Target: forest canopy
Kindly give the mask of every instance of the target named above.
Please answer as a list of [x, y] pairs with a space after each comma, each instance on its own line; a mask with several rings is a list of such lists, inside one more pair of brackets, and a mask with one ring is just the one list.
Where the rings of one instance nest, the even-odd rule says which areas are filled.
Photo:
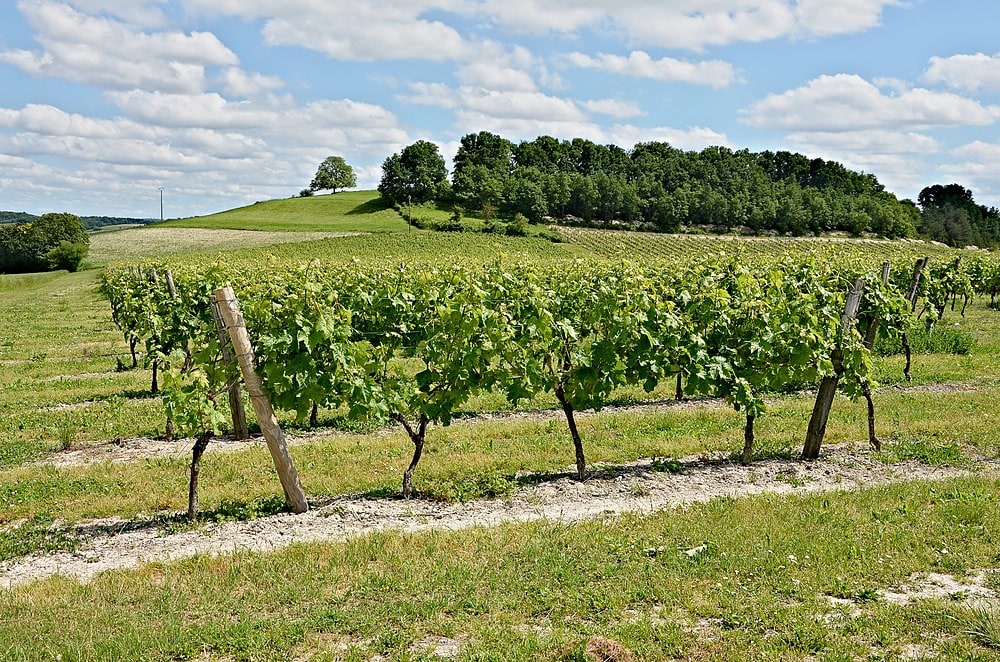
[[[428, 201], [457, 205], [468, 211], [496, 213], [510, 218], [520, 213], [536, 224], [546, 218], [560, 223], [605, 224], [669, 232], [692, 228], [800, 235], [843, 231], [857, 236], [869, 234], [892, 238], [915, 236], [925, 228], [920, 207], [887, 191], [873, 174], [854, 172], [839, 163], [785, 151], [754, 152], [715, 146], [699, 151], [684, 151], [662, 142], [639, 143], [629, 150], [582, 139], [560, 140], [547, 135], [517, 143], [486, 131], [463, 136], [449, 181], [440, 155], [422, 142], [386, 159], [380, 193], [391, 204]], [[945, 234], [939, 239], [953, 244], [954, 238]], [[989, 236], [981, 235], [985, 246]]]

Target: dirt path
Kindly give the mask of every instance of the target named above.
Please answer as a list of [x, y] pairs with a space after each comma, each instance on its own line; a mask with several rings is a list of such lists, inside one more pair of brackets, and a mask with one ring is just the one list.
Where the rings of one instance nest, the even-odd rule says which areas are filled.
[[[303, 515], [284, 514], [247, 521], [216, 523], [183, 533], [165, 534], [153, 526], [118, 520], [97, 521], [79, 528], [83, 541], [77, 551], [26, 557], [0, 565], [0, 587], [11, 587], [58, 574], [86, 581], [106, 570], [138, 567], [146, 562], [178, 559], [195, 555], [277, 550], [294, 543], [343, 540], [380, 531], [418, 532], [432, 529], [451, 530], [541, 520], [573, 522], [624, 513], [646, 514], [720, 497], [736, 497], [766, 493], [786, 494], [855, 489], [897, 482], [968, 475], [968, 471], [909, 463], [887, 465], [877, 460], [868, 452], [845, 446], [827, 446], [821, 461], [807, 462], [777, 460], [759, 461], [748, 467], [726, 461], [683, 460], [681, 474], [658, 471], [654, 461], [602, 467], [584, 484], [567, 477], [557, 477], [521, 488], [507, 498], [448, 504], [418, 500], [378, 499], [346, 495], [314, 504], [312, 511]], [[995, 460], [983, 464], [980, 472], [1000, 476], [1000, 467]]]

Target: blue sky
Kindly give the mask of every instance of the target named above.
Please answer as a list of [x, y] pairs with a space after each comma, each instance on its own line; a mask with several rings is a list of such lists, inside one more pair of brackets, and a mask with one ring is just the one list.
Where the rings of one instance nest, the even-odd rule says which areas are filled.
[[0, 4], [0, 210], [157, 217], [162, 186], [166, 217], [190, 216], [298, 193], [326, 155], [341, 155], [356, 169], [360, 188], [376, 187], [383, 158], [418, 139], [432, 140], [449, 159], [463, 134], [487, 129], [515, 141], [545, 134], [628, 146], [657, 139], [688, 150], [723, 144], [735, 149], [786, 149], [837, 161], [875, 175], [898, 196], [914, 198], [925, 185], [957, 182], [972, 189], [978, 202], [1000, 206], [1000, 3], [991, 0], [393, 0], [9, 0]]

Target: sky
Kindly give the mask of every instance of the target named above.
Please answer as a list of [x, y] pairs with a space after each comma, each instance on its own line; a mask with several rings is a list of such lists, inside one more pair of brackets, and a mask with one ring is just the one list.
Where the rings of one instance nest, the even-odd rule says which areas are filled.
[[978, 203], [1000, 205], [1000, 3], [992, 0], [382, 0], [0, 0], [0, 210], [158, 218], [161, 198], [166, 218], [193, 216], [299, 194], [327, 155], [341, 155], [357, 172], [358, 188], [376, 188], [384, 159], [418, 139], [434, 141], [449, 162], [464, 134], [488, 130], [516, 142], [547, 134], [562, 139], [578, 137], [628, 148], [638, 142], [661, 141], [693, 151], [717, 144], [735, 149], [796, 151], [873, 174], [896, 196], [914, 199], [924, 186], [956, 182], [971, 189]]

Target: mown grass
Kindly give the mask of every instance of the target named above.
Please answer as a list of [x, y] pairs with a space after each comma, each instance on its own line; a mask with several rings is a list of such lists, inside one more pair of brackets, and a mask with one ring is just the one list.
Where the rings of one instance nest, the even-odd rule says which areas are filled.
[[335, 194], [296, 198], [263, 201], [247, 206], [200, 217], [170, 220], [156, 226], [170, 228], [205, 228], [291, 232], [312, 231], [351, 232], [395, 232], [407, 230], [407, 225], [397, 212], [382, 202], [377, 191], [343, 191]]
[[[186, 507], [188, 459], [182, 444], [177, 455], [124, 463], [99, 462], [74, 467], [25, 466], [0, 469], [0, 524], [35, 517], [58, 517], [68, 523], [99, 517], [143, 518], [181, 511]], [[423, 498], [457, 500], [502, 495], [517, 487], [520, 472], [566, 472], [573, 461], [572, 445], [563, 420], [554, 414], [543, 418], [459, 422], [447, 428], [432, 428], [414, 483]], [[916, 459], [932, 465], [975, 466], [969, 453], [974, 450], [993, 458], [1000, 454], [1000, 434], [995, 404], [1000, 396], [1000, 387], [992, 386], [973, 391], [936, 394], [929, 398], [906, 392], [888, 392], [879, 397], [880, 425], [887, 460]], [[621, 463], [650, 457], [673, 458], [706, 454], [735, 454], [742, 446], [742, 417], [723, 405], [675, 410], [633, 410], [580, 417], [579, 425], [590, 463]], [[297, 443], [290, 449], [307, 494], [315, 496], [357, 493], [395, 494], [413, 448], [404, 433], [396, 430], [366, 434], [335, 433]], [[249, 503], [281, 494], [271, 459], [261, 442], [240, 451], [214, 453], [211, 444], [202, 462], [200, 491], [202, 507], [212, 510], [227, 502]], [[810, 396], [791, 396], [774, 402], [768, 414], [758, 419], [756, 458], [796, 458], [800, 452], [812, 404]], [[827, 442], [867, 444], [865, 404], [838, 400], [827, 431]]]
[[[435, 642], [444, 638], [458, 645], [458, 659], [511, 659], [582, 660], [586, 642], [597, 635], [618, 642], [642, 661], [674, 658], [731, 660], [840, 659], [899, 659], [911, 645], [944, 659], [994, 659], [995, 652], [969, 626], [961, 603], [934, 600], [903, 607], [880, 600], [877, 591], [904, 583], [913, 573], [931, 570], [961, 575], [970, 568], [995, 567], [1000, 560], [1000, 482], [969, 478], [806, 496], [721, 499], [647, 517], [627, 516], [574, 525], [542, 523], [412, 535], [377, 534], [342, 543], [298, 545], [273, 554], [240, 554], [147, 565], [139, 570], [104, 573], [86, 586], [58, 577], [0, 593], [0, 647], [10, 659], [311, 659], [315, 660], [428, 659]], [[832, 605], [828, 596], [855, 598], [850, 607]], [[684, 551], [703, 546], [693, 557]]]

